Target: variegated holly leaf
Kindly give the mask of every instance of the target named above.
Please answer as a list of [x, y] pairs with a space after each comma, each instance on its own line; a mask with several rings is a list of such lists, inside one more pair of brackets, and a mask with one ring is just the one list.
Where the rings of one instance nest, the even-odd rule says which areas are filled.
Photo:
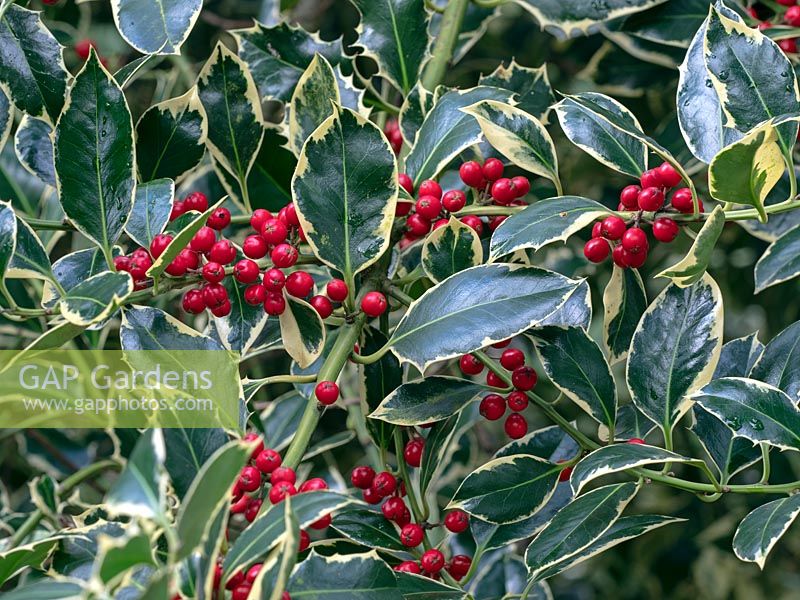
[[0, 84], [0, 151], [3, 148], [11, 131], [11, 128], [14, 122], [14, 106], [11, 104], [10, 95], [5, 85]]
[[133, 278], [127, 273], [104, 271], [85, 280], [73, 287], [61, 298], [60, 305], [61, 313], [67, 321], [80, 326], [87, 326], [102, 321], [112, 315], [122, 303], [133, 291]]
[[[35, 569], [43, 569], [45, 562], [50, 558], [54, 551], [61, 543], [63, 536], [55, 536], [37, 540], [30, 543], [18, 545], [0, 553], [0, 586], [12, 577], [26, 570]], [[34, 596], [27, 596], [34, 599]]]
[[[65, 255], [53, 263], [52, 268], [54, 278], [64, 291], [69, 291], [92, 276], [109, 271], [103, 253], [99, 248], [90, 248]], [[57, 289], [53, 283], [48, 281], [44, 283], [41, 303], [43, 307], [49, 309], [55, 307], [61, 296], [61, 291]], [[119, 248], [115, 246], [114, 251], [115, 256], [119, 254]]]
[[[532, 327], [557, 310], [581, 282], [569, 279], [553, 272], [533, 267], [508, 264], [489, 264], [471, 268], [453, 275], [429, 290], [413, 303], [396, 328], [390, 339], [391, 350], [403, 361], [410, 362], [422, 371], [431, 363], [452, 358], [514, 336]], [[502, 305], [504, 310], [495, 310]]]
[[688, 287], [700, 281], [704, 277], [717, 241], [725, 225], [725, 212], [722, 206], [717, 206], [705, 222], [694, 241], [690, 250], [682, 260], [661, 272], [657, 276], [671, 279], [674, 285], [681, 287]]
[[325, 345], [326, 333], [326, 328], [318, 312], [306, 301], [285, 294], [286, 308], [279, 318], [283, 346], [295, 362], [302, 368], [310, 366], [320, 355]]
[[491, 74], [480, 76], [479, 85], [492, 86], [508, 90], [514, 93], [515, 106], [531, 115], [537, 119], [544, 119], [555, 102], [555, 96], [548, 77], [546, 65], [535, 68], [531, 68], [519, 65], [513, 57], [508, 67], [501, 64]]
[[369, 418], [404, 426], [418, 425], [443, 420], [462, 410], [487, 390], [482, 386], [471, 381], [449, 377], [435, 376], [403, 384], [387, 396], [369, 416]]
[[722, 344], [722, 300], [720, 290], [712, 278], [706, 274], [701, 280], [686, 288], [671, 284], [654, 300], [642, 317], [632, 339], [627, 365], [626, 378], [633, 402], [643, 413], [660, 427], [668, 440], [676, 423], [691, 406], [689, 395], [710, 381], [718, 360]]
[[353, 600], [402, 600], [403, 598], [397, 586], [397, 581], [391, 568], [373, 551], [363, 554], [336, 555], [329, 557], [321, 555], [313, 550], [309, 556], [294, 569], [287, 589], [298, 597], [335, 599], [346, 597]]
[[289, 147], [295, 154], [299, 155], [304, 143], [323, 122], [336, 111], [334, 104], [341, 104], [341, 99], [337, 82], [332, 66], [322, 55], [316, 55], [301, 76], [294, 90], [288, 109]]
[[349, 282], [354, 275], [375, 262], [388, 248], [398, 189], [396, 159], [387, 140], [376, 126], [350, 109], [337, 107], [334, 113], [325, 120], [303, 147], [292, 183], [292, 192], [299, 219], [307, 240], [315, 254], [327, 265], [341, 272]]
[[58, 119], [65, 104], [65, 96], [69, 75], [63, 60], [63, 48], [41, 20], [41, 13], [27, 9], [19, 5], [12, 3], [7, 5], [0, 21], [0, 81], [6, 85], [12, 102], [20, 110], [34, 117], [40, 117], [53, 123]]
[[333, 527], [348, 538], [366, 547], [384, 549], [401, 553], [405, 548], [400, 541], [396, 528], [379, 512], [362, 508], [356, 508], [341, 512], [333, 522]]
[[299, 524], [292, 508], [292, 497], [288, 497], [282, 502], [284, 517], [284, 533], [280, 544], [264, 562], [263, 567], [257, 575], [250, 592], [254, 597], [272, 600], [282, 600], [290, 576], [298, 560], [300, 541], [300, 529]]
[[486, 139], [492, 147], [515, 165], [529, 172], [549, 179], [554, 183], [558, 195], [562, 195], [562, 188], [558, 173], [558, 161], [552, 138], [539, 120], [522, 110], [504, 103], [491, 100], [485, 100], [460, 110], [475, 117]]
[[[20, 162], [27, 170], [52, 187], [56, 186], [53, 139], [52, 140], [53, 126], [46, 121], [25, 115], [21, 121], [15, 134], [14, 143], [15, 151]], [[0, 139], [1, 136], [2, 123], [0, 123]]]
[[617, 97], [626, 98], [634, 98], [644, 96], [652, 87], [652, 82], [658, 80], [666, 80], [672, 77], [673, 73], [663, 66], [642, 60], [635, 57], [615, 43], [607, 40], [595, 53], [591, 60], [581, 72], [577, 74], [577, 78], [591, 81], [597, 91]]
[[170, 179], [156, 179], [137, 185], [132, 210], [124, 230], [136, 243], [145, 248], [149, 248], [150, 244], [155, 236], [163, 232], [169, 220], [175, 197], [175, 183]]
[[228, 294], [231, 304], [231, 312], [224, 317], [214, 319], [214, 326], [220, 340], [226, 348], [246, 355], [252, 350], [268, 321], [268, 316], [261, 304], [253, 306], [245, 301], [244, 294], [246, 287], [240, 284], [232, 277], [227, 277], [223, 282]]
[[720, 475], [720, 482], [724, 485], [736, 474], [762, 458], [761, 447], [742, 437], [738, 437], [718, 418], [700, 406], [696, 404], [693, 408], [694, 422], [691, 429], [717, 468]]
[[767, 288], [792, 279], [800, 275], [800, 226], [796, 226], [785, 233], [771, 244], [760, 258], [756, 264], [754, 273], [755, 277], [755, 290], [757, 294]]
[[[466, 592], [462, 590], [432, 579], [421, 574], [410, 573], [406, 572], [396, 572], [398, 588], [403, 598], [435, 598], [438, 600], [464, 600], [468, 598]], [[533, 600], [533, 596], [529, 597]]]
[[225, 350], [219, 342], [192, 329], [167, 313], [157, 308], [132, 305], [123, 310], [122, 321], [120, 329], [120, 341], [123, 350]]
[[557, 426], [552, 426], [534, 431], [519, 439], [513, 440], [501, 448], [494, 454], [494, 458], [519, 454], [533, 455], [554, 463], [575, 458], [580, 451], [580, 447], [574, 439]]
[[17, 219], [13, 209], [9, 203], [0, 201], [0, 278], [4, 278], [7, 270], [15, 254], [15, 250], [17, 233]]
[[552, 242], [565, 241], [573, 234], [587, 226], [594, 221], [610, 214], [609, 209], [595, 201], [576, 196], [562, 196], [533, 203], [522, 211], [506, 218], [493, 233], [490, 245], [490, 259], [496, 259], [522, 249], [528, 248], [536, 250]]
[[168, 178], [178, 181], [196, 167], [204, 155], [208, 126], [206, 114], [197, 92], [197, 88], [193, 88], [184, 95], [155, 104], [142, 114], [136, 125], [136, 150], [138, 171], [143, 182], [148, 182], [161, 178]]
[[180, 54], [180, 48], [188, 36], [202, 9], [202, 0], [112, 0], [111, 5], [114, 21], [122, 37], [136, 50], [144, 54]]
[[14, 246], [14, 253], [6, 270], [5, 276], [9, 278], [31, 278], [47, 280], [54, 280], [50, 260], [48, 254], [41, 241], [32, 228], [23, 220], [17, 217], [16, 222], [16, 242]]
[[103, 249], [109, 261], [112, 246], [123, 231], [133, 204], [135, 189], [135, 163], [133, 145], [133, 126], [127, 102], [121, 89], [93, 50], [69, 89], [66, 107], [55, 128], [55, 170], [61, 204], [67, 216], [79, 231]]
[[656, 43], [682, 48], [687, 48], [695, 33], [702, 24], [707, 13], [709, 0], [673, 0], [658, 5], [648, 10], [631, 15], [621, 20], [619, 29], [633, 36]]
[[[761, 356], [765, 347], [758, 339], [757, 333], [732, 340], [724, 344], [721, 351], [720, 358], [713, 376], [713, 380], [724, 377], [748, 377], [753, 367]], [[781, 342], [777, 342], [776, 348], [780, 346]], [[795, 327], [791, 325], [786, 331]], [[775, 339], [776, 340], [781, 337], [780, 333]], [[759, 376], [754, 379], [761, 379]]]
[[443, 421], [436, 422], [430, 430], [426, 438], [425, 446], [419, 471], [419, 486], [423, 496], [428, 489], [441, 475], [453, 454], [456, 443], [462, 434], [473, 424], [474, 411], [466, 410], [455, 414]]
[[736, 531], [733, 542], [733, 548], [736, 555], [740, 560], [756, 563], [763, 570], [767, 556], [775, 545], [786, 532], [800, 514], [800, 494], [795, 494], [765, 504], [755, 509], [746, 516], [739, 525]]
[[[774, 386], [780, 389], [796, 402], [800, 402], [800, 321], [797, 321], [783, 330], [771, 340], [763, 349], [760, 356], [756, 355], [757, 360], [748, 374], [736, 374], [742, 377], [747, 376]], [[756, 339], [755, 344], [760, 345]]]
[[603, 299], [604, 313], [604, 342], [609, 354], [609, 358], [612, 365], [625, 358], [628, 352], [631, 340], [641, 317], [647, 307], [647, 300], [643, 283], [637, 269], [622, 269], [615, 266], [610, 279], [604, 291]]
[[191, 429], [169, 428], [164, 430], [165, 444], [167, 448], [165, 467], [170, 477], [171, 483], [179, 498], [183, 498], [190, 488], [198, 473], [215, 452], [221, 448], [229, 439], [227, 434], [222, 428], [197, 428]]
[[592, 313], [591, 290], [589, 286], [588, 281], [584, 280], [570, 295], [564, 303], [553, 313], [540, 322], [537, 326], [556, 326], [567, 327], [576, 326], [588, 330], [590, 324], [592, 319]]
[[[361, 401], [363, 413], [368, 414], [379, 408], [381, 403], [403, 383], [403, 370], [397, 358], [391, 353], [386, 353], [376, 362], [366, 365], [359, 369], [359, 376], [361, 387]], [[387, 422], [374, 419], [367, 419], [367, 429], [375, 443], [381, 448], [388, 449], [392, 443], [392, 438], [395, 427]], [[386, 343], [389, 339], [380, 330], [367, 326], [362, 333], [362, 352], [366, 355], [378, 352]]]
[[139, 438], [116, 482], [106, 496], [105, 505], [111, 514], [149, 519], [166, 526], [166, 504], [167, 478], [164, 468], [164, 463], [166, 450], [162, 431], [158, 429], [148, 429]]
[[405, 97], [404, 101], [400, 109], [400, 113], [398, 119], [398, 123], [404, 139], [410, 146], [414, 145], [417, 133], [422, 125], [426, 116], [433, 106], [434, 102], [434, 94], [426, 89], [420, 80]]
[[421, 263], [426, 274], [433, 281], [437, 283], [458, 272], [471, 267], [479, 265], [483, 262], [483, 248], [480, 239], [475, 230], [451, 215], [447, 224], [434, 230], [431, 234], [426, 237], [422, 248]]

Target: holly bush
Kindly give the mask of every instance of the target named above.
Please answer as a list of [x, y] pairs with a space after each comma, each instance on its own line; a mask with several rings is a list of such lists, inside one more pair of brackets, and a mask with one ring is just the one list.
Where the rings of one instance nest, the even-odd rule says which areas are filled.
[[237, 358], [238, 425], [196, 428], [39, 428], [5, 418], [0, 443], [0, 585], [5, 598], [266, 598], [729, 598], [796, 597], [800, 539], [787, 534], [800, 509], [800, 305], [800, 216], [794, 151], [800, 117], [795, 37], [800, 35], [800, 9], [793, 0], [750, 2], [695, 0], [532, 0], [140, 1], [2, 0], [0, 4], [0, 337], [17, 362], [54, 350], [227, 351]]

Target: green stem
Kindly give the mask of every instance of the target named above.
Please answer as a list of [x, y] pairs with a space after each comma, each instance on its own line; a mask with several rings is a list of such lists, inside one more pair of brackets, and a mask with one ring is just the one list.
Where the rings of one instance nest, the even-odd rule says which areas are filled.
[[[404, 459], [402, 433], [400, 428], [395, 428], [393, 434], [395, 446], [395, 451], [398, 468], [401, 478], [404, 482], [412, 513], [416, 522], [420, 524], [424, 523], [424, 516], [416, 497], [416, 493], [409, 477]], [[430, 545], [426, 541], [426, 549], [430, 549]]]
[[381, 457], [380, 453], [372, 441], [366, 426], [364, 414], [361, 406], [360, 401], [348, 405], [349, 424], [356, 432], [357, 438], [365, 450], [371, 462], [374, 469], [379, 472], [385, 468], [385, 460]]
[[394, 285], [390, 285], [387, 289], [387, 293], [394, 298], [406, 306], [410, 306], [414, 302], [413, 298]]
[[426, 69], [422, 79], [422, 86], [429, 90], [434, 90], [443, 80], [455, 48], [466, 11], [468, 0], [449, 0], [444, 12], [439, 33], [432, 51], [432, 57]]
[[509, 2], [511, 0], [471, 0], [474, 4], [482, 8], [495, 8], [499, 6], [503, 5]]
[[761, 479], [759, 483], [764, 485], [767, 484], [770, 476], [771, 469], [769, 449], [769, 445], [765, 443], [761, 443], [762, 461], [763, 466], [762, 475]]

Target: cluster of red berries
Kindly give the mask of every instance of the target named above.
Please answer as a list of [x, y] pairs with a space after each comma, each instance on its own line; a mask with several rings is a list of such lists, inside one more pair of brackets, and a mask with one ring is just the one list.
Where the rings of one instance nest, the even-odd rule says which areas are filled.
[[[788, 7], [782, 16], [776, 13], [774, 16], [780, 21], [791, 27], [800, 27], [800, 6], [797, 5], [797, 0], [776, 0], [777, 5]], [[768, 18], [764, 18], [762, 13], [757, 7], [751, 7], [748, 9], [751, 16], [759, 21], [757, 29], [766, 30], [771, 28], [776, 25]], [[796, 54], [798, 52], [797, 41], [798, 38], [789, 38], [776, 41], [783, 52]]]
[[403, 143], [403, 137], [400, 129], [398, 120], [395, 118], [389, 118], [386, 122], [383, 131], [391, 146], [395, 154], [399, 155], [401, 151]]
[[[691, 189], [685, 187], [675, 190], [666, 205], [667, 192], [681, 182], [681, 176], [670, 164], [665, 162], [658, 167], [644, 172], [641, 177], [639, 185], [630, 185], [621, 190], [618, 211], [638, 211], [638, 215], [629, 222], [616, 215], [609, 216], [594, 224], [592, 231], [592, 238], [584, 245], [584, 256], [593, 263], [601, 263], [611, 254], [614, 263], [621, 268], [639, 268], [645, 263], [649, 250], [648, 234], [641, 228], [641, 213], [645, 211], [657, 213], [669, 210], [687, 214], [693, 212], [693, 201]], [[653, 237], [659, 242], [670, 243], [676, 238], [679, 232], [679, 227], [675, 220], [663, 215], [654, 219], [652, 226]], [[698, 205], [701, 213], [704, 209], [702, 203], [698, 198]]]
[[[382, 502], [381, 511], [384, 517], [399, 528], [399, 539], [402, 545], [409, 548], [415, 548], [422, 544], [425, 534], [425, 529], [434, 525], [411, 523], [411, 513], [403, 498], [406, 494], [404, 483], [387, 470], [377, 473], [371, 467], [362, 465], [355, 468], [351, 474], [351, 484], [362, 491], [364, 500], [371, 504], [378, 504]], [[455, 555], [447, 562], [444, 555], [439, 549], [430, 549], [422, 554], [419, 561], [405, 561], [395, 566], [395, 570], [425, 575], [436, 579], [444, 568], [455, 580], [460, 580], [470, 570], [471, 558], [465, 555]], [[450, 533], [461, 533], [469, 527], [469, 516], [462, 510], [456, 509], [448, 512], [442, 524]], [[419, 467], [425, 442], [420, 438], [414, 438], [407, 443], [404, 450], [404, 459], [412, 467]]]
[[[406, 216], [406, 232], [400, 246], [406, 245], [425, 236], [431, 231], [447, 224], [449, 213], [457, 213], [467, 205], [467, 197], [464, 191], [455, 189], [444, 192], [439, 184], [432, 180], [423, 180], [416, 191], [417, 200], [413, 207], [408, 203], [399, 203], [396, 212], [397, 216]], [[523, 198], [530, 190], [530, 182], [526, 177], [520, 176], [509, 178], [503, 178], [504, 165], [499, 159], [489, 158], [482, 165], [474, 161], [464, 162], [459, 169], [460, 176], [465, 185], [475, 189], [476, 204], [515, 205], [527, 205]], [[484, 223], [478, 215], [465, 215], [460, 218], [461, 222], [470, 227], [480, 236], [484, 230]], [[412, 197], [415, 193], [414, 184], [408, 175], [400, 174], [399, 183]], [[495, 216], [488, 221], [488, 227], [493, 232], [506, 217]]]
[[[481, 401], [479, 407], [480, 414], [488, 420], [495, 421], [501, 418], [505, 413], [507, 407], [512, 411], [505, 420], [504, 429], [507, 435], [514, 440], [526, 436], [528, 429], [528, 423], [521, 413], [528, 407], [529, 401], [526, 393], [534, 388], [538, 380], [538, 375], [534, 368], [525, 364], [525, 356], [522, 350], [515, 348], [507, 348], [511, 340], [492, 345], [496, 348], [505, 348], [500, 357], [500, 364], [507, 370], [511, 372], [511, 381], [514, 388], [505, 398], [499, 394], [493, 393], [486, 395]], [[478, 358], [471, 354], [466, 354], [459, 359], [459, 366], [463, 374], [473, 376], [480, 374], [485, 366]], [[505, 382], [494, 371], [488, 370], [486, 380], [487, 384], [492, 387], [506, 387]]]

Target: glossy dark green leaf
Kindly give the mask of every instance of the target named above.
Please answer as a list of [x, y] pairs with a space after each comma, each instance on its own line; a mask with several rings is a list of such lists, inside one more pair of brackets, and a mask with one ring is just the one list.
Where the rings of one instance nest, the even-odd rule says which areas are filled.
[[550, 83], [545, 65], [535, 68], [531, 68], [520, 65], [513, 58], [507, 67], [501, 64], [491, 74], [480, 77], [479, 84], [505, 89], [515, 93], [515, 106], [521, 109], [538, 119], [544, 118], [555, 101], [555, 96]]
[[786, 532], [800, 514], [800, 495], [795, 494], [765, 504], [755, 509], [746, 516], [739, 525], [735, 534], [733, 542], [733, 548], [736, 555], [740, 560], [756, 563], [763, 570], [767, 556], [775, 545]]
[[432, 109], [434, 101], [434, 94], [423, 87], [422, 82], [418, 82], [405, 97], [404, 101], [400, 109], [400, 113], [398, 118], [399, 124], [403, 137], [409, 146], [413, 146], [415, 142], [417, 133], [422, 125], [428, 112]]
[[454, 495], [449, 506], [454, 508], [458, 507], [479, 518], [494, 523], [511, 523], [527, 518], [536, 513], [547, 501], [555, 489], [561, 468], [547, 461], [532, 455], [512, 455], [491, 460], [468, 475]]
[[178, 181], [199, 163], [205, 152], [205, 144], [208, 128], [205, 111], [195, 88], [183, 95], [154, 105], [142, 114], [136, 125], [136, 150], [138, 171], [142, 181], [147, 182], [165, 177]]
[[609, 357], [612, 364], [624, 359], [628, 352], [631, 340], [641, 317], [647, 307], [647, 300], [643, 283], [641, 277], [636, 269], [622, 269], [615, 266], [610, 279], [604, 291], [603, 299], [604, 311], [604, 343], [609, 352]]
[[749, 374], [739, 375], [744, 377], [748, 376], [752, 378], [769, 384], [780, 389], [796, 402], [800, 402], [800, 320], [789, 326], [773, 338], [766, 346]]
[[202, 0], [112, 0], [111, 5], [116, 26], [123, 38], [135, 49], [144, 54], [180, 54], [180, 48], [188, 36], [202, 9]]
[[157, 308], [132, 305], [126, 308], [123, 312], [122, 323], [120, 329], [120, 339], [123, 350], [223, 350], [224, 348], [220, 343], [192, 329], [165, 312]]
[[534, 431], [517, 440], [513, 440], [501, 448], [494, 454], [494, 458], [519, 454], [527, 454], [536, 456], [554, 463], [566, 459], [573, 459], [580, 450], [580, 446], [566, 433], [559, 426], [552, 426]]
[[6, 276], [10, 278], [32, 278], [48, 280], [53, 280], [52, 268], [48, 254], [41, 241], [31, 227], [23, 220], [17, 217], [16, 232], [16, 244], [14, 248], [14, 254], [7, 268]]
[[318, 312], [307, 302], [286, 294], [286, 309], [279, 317], [280, 326], [284, 347], [291, 357], [302, 368], [310, 366], [319, 356], [324, 348], [326, 336], [326, 328]]
[[16, 4], [9, 4], [0, 21], [0, 81], [7, 85], [13, 103], [20, 110], [34, 117], [42, 117], [53, 122], [57, 120], [64, 104], [68, 77], [62, 54], [62, 47], [41, 20], [41, 13], [26, 9]]
[[577, 498], [558, 512], [552, 520], [540, 532], [527, 548], [525, 558], [531, 577], [535, 580], [543, 579], [549, 569], [566, 558], [573, 556], [597, 541], [618, 519], [627, 505], [636, 494], [638, 487], [635, 483], [629, 482], [600, 487]]
[[173, 181], [169, 179], [158, 179], [137, 185], [132, 211], [125, 228], [129, 236], [142, 247], [149, 248], [152, 239], [163, 231], [169, 220], [175, 197], [175, 186]]
[[13, 209], [9, 203], [0, 201], [0, 278], [5, 277], [6, 270], [11, 262], [15, 252], [17, 229], [17, 220]]
[[54, 150], [52, 136], [53, 126], [44, 120], [33, 118], [26, 114], [20, 123], [15, 134], [14, 145], [20, 163], [33, 174], [52, 187], [56, 187], [56, 181], [54, 167]]
[[135, 80], [139, 75], [151, 70], [161, 61], [161, 56], [153, 54], [148, 54], [134, 59], [120, 67], [114, 72], [114, 77], [121, 87], [124, 89]]
[[166, 450], [165, 467], [170, 477], [171, 483], [179, 498], [183, 498], [202, 467], [211, 456], [228, 441], [228, 436], [222, 429], [200, 428], [185, 429], [175, 428], [164, 429], [164, 435]]
[[378, 598], [382, 600], [402, 600], [403, 597], [397, 587], [397, 582], [391, 568], [378, 557], [377, 553], [341, 555], [330, 557], [321, 556], [312, 550], [308, 558], [298, 565], [292, 575], [287, 590], [296, 597], [311, 600], [374, 600]]
[[113, 314], [122, 303], [133, 291], [133, 280], [128, 273], [104, 271], [81, 282], [69, 290], [60, 302], [61, 313], [67, 321], [80, 326], [87, 326], [104, 320]]
[[263, 119], [260, 101], [254, 81], [245, 63], [223, 45], [219, 43], [199, 74], [197, 88], [199, 97], [207, 117], [207, 133], [206, 144], [215, 161], [237, 178], [238, 182], [245, 182], [258, 153], [263, 135]]
[[691, 40], [695, 33], [702, 24], [708, 13], [709, 0], [670, 0], [646, 11], [634, 14], [624, 19], [621, 29], [637, 37], [677, 47], [688, 47]]
[[59, 544], [61, 537], [52, 537], [38, 540], [31, 543], [11, 548], [7, 551], [0, 553], [0, 584], [4, 583], [13, 576], [23, 571], [33, 569], [42, 569], [44, 564]]
[[260, 416], [264, 429], [265, 444], [274, 449], [280, 450], [288, 445], [296, 430], [308, 401], [306, 397], [295, 391], [291, 391], [271, 401], [266, 409]]
[[444, 469], [445, 458], [451, 449], [453, 441], [457, 439], [459, 431], [464, 423], [464, 411], [450, 417], [443, 421], [438, 422], [430, 429], [425, 442], [425, 449], [423, 453], [419, 473], [420, 488], [423, 496], [430, 484], [434, 482]]
[[642, 60], [633, 56], [611, 41], [607, 41], [603, 44], [583, 70], [579, 73], [578, 77], [592, 82], [596, 90], [616, 97], [631, 98], [644, 96], [652, 87], [652, 82], [671, 78], [673, 74], [670, 70], [663, 66]]
[[387, 79], [403, 93], [409, 92], [416, 82], [428, 54], [429, 39], [427, 34], [428, 16], [423, 3], [418, 0], [352, 0], [362, 17], [358, 29], [359, 36], [356, 45], [363, 50], [362, 54], [371, 58], [377, 63], [380, 74]]
[[405, 547], [401, 544], [398, 531], [393, 524], [384, 517], [382, 513], [366, 509], [360, 508], [343, 512], [336, 517], [332, 527], [354, 541], [370, 548], [378, 548], [396, 551], [406, 551]]
[[56, 520], [61, 508], [58, 483], [50, 475], [44, 474], [34, 478], [29, 484], [31, 499], [35, 506], [45, 514], [47, 518]]
[[700, 406], [696, 405], [693, 408], [694, 423], [691, 430], [695, 434], [720, 473], [720, 482], [725, 485], [734, 475], [762, 458], [761, 448], [745, 438], [737, 437], [725, 423]]
[[122, 91], [92, 49], [90, 57], [75, 79], [69, 90], [66, 107], [58, 122], [55, 132], [55, 169], [61, 203], [66, 214], [78, 230], [104, 249], [107, 255], [122, 232], [133, 204], [135, 185], [133, 142], [133, 129], [130, 112]]
[[574, 402], [584, 411], [600, 423], [613, 430], [616, 416], [617, 399], [616, 386], [609, 366], [600, 348], [581, 327], [564, 328], [552, 326], [536, 329], [532, 334], [539, 358], [549, 379], [564, 395]]
[[595, 93], [585, 93], [575, 96], [567, 96], [555, 106], [562, 129], [571, 142], [608, 167], [627, 175], [638, 178], [647, 167], [647, 147], [638, 136], [631, 135], [626, 129], [632, 129], [641, 133], [641, 127], [636, 118], [626, 107], [606, 96]]
[[433, 362], [449, 359], [511, 337], [530, 328], [557, 310], [580, 283], [549, 271], [533, 267], [505, 264], [491, 264], [479, 266], [459, 272], [429, 290], [414, 302], [395, 330], [390, 340], [392, 351], [403, 361], [412, 363], [422, 371]]
[[316, 54], [322, 55], [332, 66], [338, 65], [344, 55], [340, 39], [330, 42], [321, 40], [317, 35], [283, 22], [272, 27], [268, 27], [257, 22], [253, 27], [232, 32], [238, 43], [239, 55], [248, 66], [257, 84], [260, 95], [265, 99], [273, 99], [285, 102], [289, 100], [302, 74], [310, 64]]
[[[87, 279], [108, 270], [102, 251], [98, 248], [90, 248], [65, 255], [53, 263], [52, 269], [55, 280], [60, 284], [64, 291], [68, 291]], [[42, 307], [47, 308], [54, 308], [60, 297], [60, 293], [51, 282], [47, 282], [44, 286], [42, 297]], [[115, 248], [115, 255], [119, 252], [119, 248]]]
[[337, 82], [332, 66], [323, 56], [316, 55], [300, 78], [291, 98], [288, 111], [289, 148], [298, 156], [304, 143], [319, 126], [336, 110], [333, 104], [341, 105], [341, 99]]
[[396, 573], [398, 588], [403, 598], [418, 600], [462, 600], [468, 597], [464, 591], [434, 580], [423, 575], [419, 575], [411, 573], [401, 572]]
[[112, 514], [124, 515], [152, 520], [165, 525], [167, 479], [163, 466], [165, 455], [165, 445], [161, 429], [148, 429], [139, 438], [123, 470], [106, 496], [106, 505]]
[[0, 85], [0, 149], [1, 151], [7, 140], [14, 122], [14, 109], [5, 86]]
[[447, 224], [434, 230], [431, 234], [426, 237], [422, 248], [421, 263], [425, 272], [430, 279], [437, 283], [458, 272], [471, 267], [479, 265], [483, 262], [483, 248], [477, 233], [470, 227], [464, 224], [452, 215]]
[[669, 436], [677, 421], [690, 407], [689, 395], [703, 386], [710, 380], [716, 366], [722, 344], [722, 300], [718, 285], [706, 274], [702, 280], [684, 289], [672, 283], [654, 300], [642, 317], [632, 339], [626, 374], [627, 382], [634, 404]]
[[247, 303], [244, 298], [246, 286], [241, 285], [232, 277], [228, 277], [222, 282], [226, 289], [232, 307], [230, 313], [225, 317], [214, 319], [214, 325], [221, 341], [226, 348], [246, 355], [252, 348], [267, 323], [268, 317], [261, 304], [254, 306]]
[[[403, 383], [403, 370], [397, 358], [392, 353], [387, 353], [377, 361], [364, 366], [359, 371], [362, 389], [362, 409], [365, 414], [369, 414], [378, 408], [381, 403]], [[376, 444], [383, 448], [390, 448], [394, 426], [388, 423], [374, 419], [367, 419], [367, 428]], [[362, 352], [366, 355], [377, 352], [388, 341], [386, 336], [378, 330], [367, 326], [363, 333], [363, 339]]]
[[263, 564], [263, 567], [256, 577], [250, 595], [256, 598], [262, 598], [272, 600], [277, 600], [283, 597], [292, 571], [298, 560], [300, 541], [300, 529], [298, 521], [294, 514], [291, 497], [287, 497], [282, 503], [284, 510], [284, 528], [285, 532], [279, 546]]
[[370, 418], [405, 426], [419, 425], [443, 420], [463, 409], [487, 390], [482, 386], [468, 380], [439, 376], [434, 376], [403, 384], [387, 396], [369, 416]]
[[405, 169], [416, 186], [423, 180], [437, 177], [450, 161], [467, 148], [479, 142], [483, 138], [480, 127], [475, 119], [459, 110], [482, 100], [508, 101], [513, 94], [509, 91], [487, 86], [481, 86], [466, 90], [449, 91], [439, 98], [424, 120], [417, 133], [413, 148], [406, 158]]
[[131, 534], [107, 544], [103, 544], [97, 558], [95, 567], [98, 579], [104, 584], [111, 586], [114, 581], [127, 572], [140, 565], [145, 565], [154, 567], [158, 566], [153, 554], [154, 548], [148, 536], [144, 532], [136, 534]]
[[720, 206], [716, 206], [710, 217], [706, 220], [687, 254], [682, 260], [659, 273], [656, 277], [665, 277], [671, 279], [674, 285], [685, 287], [692, 285], [702, 280], [706, 273], [713, 251], [725, 225], [725, 210]]
[[77, 580], [67, 579], [62, 580], [46, 579], [40, 579], [40, 580], [25, 584], [8, 592], [4, 592], [4, 600], [79, 600], [88, 593], [85, 582]]
[[568, 297], [564, 303], [553, 313], [539, 323], [538, 326], [556, 326], [567, 327], [576, 326], [588, 330], [592, 320], [592, 307], [591, 290], [588, 281], [584, 280]]
[[800, 225], [788, 231], [771, 244], [757, 262], [755, 268], [755, 291], [760, 292], [769, 287], [797, 277], [800, 273]]
[[694, 394], [691, 398], [709, 412], [724, 422], [734, 434], [754, 442], [763, 442], [783, 449], [800, 450], [800, 409], [795, 402], [779, 389], [756, 380], [743, 378], [723, 378], [712, 381]]
[[303, 147], [292, 183], [292, 192], [300, 221], [308, 242], [317, 256], [326, 264], [343, 273], [347, 279], [375, 262], [387, 249], [394, 216], [397, 193], [397, 168], [394, 155], [387, 140], [376, 126], [350, 109], [338, 108], [315, 132]]
[[[758, 340], [757, 333], [732, 340], [724, 344], [721, 351], [720, 358], [713, 376], [714, 379], [725, 377], [748, 377], [754, 365], [762, 354], [765, 346]], [[759, 380], [759, 377], [752, 377]]]
[[[627, 53], [639, 60], [668, 69], [676, 69], [685, 56], [685, 49], [655, 42], [617, 30], [612, 24], [602, 28], [603, 34]], [[673, 74], [668, 71], [664, 76], [672, 80]]]

